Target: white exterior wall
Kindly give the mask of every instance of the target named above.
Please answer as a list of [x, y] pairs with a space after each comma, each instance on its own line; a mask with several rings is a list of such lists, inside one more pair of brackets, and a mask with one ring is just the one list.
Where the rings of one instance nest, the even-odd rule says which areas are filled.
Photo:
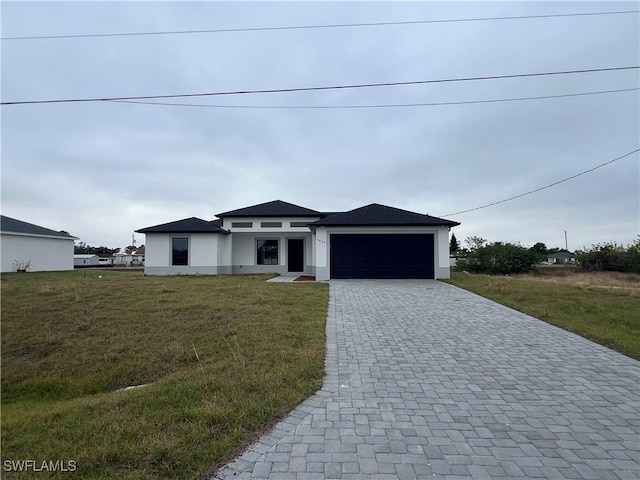
[[231, 235], [217, 235], [217, 264], [219, 273], [224, 273], [231, 274], [231, 260], [233, 240]]
[[[231, 273], [278, 273], [283, 274], [288, 273], [287, 256], [287, 239], [301, 238], [305, 239], [304, 269], [303, 274], [315, 274], [314, 259], [314, 248], [312, 236], [310, 230], [306, 225], [302, 227], [292, 227], [291, 222], [297, 222], [312, 223], [321, 217], [231, 217], [223, 219], [223, 228], [232, 232], [230, 241]], [[257, 239], [274, 239], [279, 241], [279, 260], [278, 265], [257, 265]], [[283, 227], [261, 227], [261, 222], [281, 222]], [[232, 227], [233, 222], [251, 222], [253, 227]]]
[[434, 239], [434, 243], [436, 262], [434, 266], [435, 279], [450, 279], [450, 258], [449, 227], [440, 227]]
[[449, 253], [449, 227], [319, 227], [316, 231], [315, 239], [316, 253], [316, 280], [321, 281], [330, 280], [330, 234], [434, 234], [434, 274], [436, 279], [450, 279]]
[[30, 260], [30, 266], [29, 271], [55, 271], [74, 270], [74, 238], [67, 239], [51, 237], [2, 233], [0, 242], [1, 272], [15, 272], [16, 268], [13, 262], [18, 261], [25, 262]]
[[171, 235], [167, 234], [146, 234], [145, 245], [145, 267], [168, 267], [170, 263]]
[[[228, 235], [213, 233], [187, 233], [183, 234], [177, 233], [169, 234], [157, 233], [146, 234], [145, 245], [145, 275], [165, 275], [180, 274], [187, 275], [228, 273], [228, 264], [220, 264], [219, 259], [225, 260], [229, 255], [225, 251], [229, 248]], [[189, 266], [171, 266], [172, 242], [173, 237], [189, 237]]]
[[[313, 241], [311, 233], [307, 230], [306, 232], [298, 232], [296, 229], [288, 232], [275, 232], [271, 229], [260, 229], [259, 231], [248, 233], [232, 233], [232, 256], [231, 261], [232, 269], [232, 273], [278, 273], [283, 274], [288, 273], [288, 264], [287, 239], [304, 239], [305, 244], [304, 251], [304, 271], [295, 273], [314, 274], [313, 255]], [[257, 265], [257, 240], [268, 239], [278, 240], [279, 244], [278, 252], [279, 256], [278, 265]]]

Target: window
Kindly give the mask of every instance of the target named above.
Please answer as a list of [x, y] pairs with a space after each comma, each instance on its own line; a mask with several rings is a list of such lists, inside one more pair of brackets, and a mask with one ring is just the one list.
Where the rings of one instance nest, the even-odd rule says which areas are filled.
[[308, 223], [310, 223], [311, 222], [306, 222], [292, 221], [290, 224], [291, 227], [307, 227]]
[[278, 240], [257, 240], [257, 265], [278, 265]]
[[277, 227], [282, 227], [282, 222], [268, 221], [263, 221], [265, 222], [261, 222], [261, 227], [265, 228], [266, 227], [267, 228], [272, 227], [270, 228]]
[[173, 237], [172, 240], [172, 266], [184, 266], [188, 265], [189, 251], [189, 241], [188, 237]]
[[232, 228], [252, 228], [252, 222], [232, 222]]

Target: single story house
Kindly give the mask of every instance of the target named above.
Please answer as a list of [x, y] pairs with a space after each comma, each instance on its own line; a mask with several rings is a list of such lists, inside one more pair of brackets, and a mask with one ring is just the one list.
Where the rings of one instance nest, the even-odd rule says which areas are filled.
[[551, 264], [557, 264], [576, 263], [576, 255], [572, 253], [567, 250], [560, 250], [552, 254], [548, 254], [546, 258], [547, 262]]
[[278, 200], [217, 214], [217, 219], [208, 221], [194, 217], [136, 230], [146, 236], [145, 275], [272, 273], [310, 275], [321, 281], [337, 278], [430, 278], [445, 279], [450, 277], [449, 256], [449, 230], [460, 223], [444, 219], [378, 204], [371, 204], [345, 212], [322, 212]]
[[114, 258], [113, 254], [109, 253], [97, 253], [96, 255], [98, 256], [99, 260], [99, 265], [102, 266], [113, 266], [115, 261]]
[[91, 267], [95, 267], [100, 265], [100, 257], [96, 254], [74, 254], [74, 268]]
[[143, 266], [145, 258], [144, 254], [137, 254], [137, 252], [126, 252], [121, 253], [117, 253], [113, 254], [113, 265], [116, 266], [134, 267]]
[[30, 271], [53, 271], [74, 270], [74, 242], [77, 238], [64, 231], [56, 231], [2, 215], [0, 219], [0, 242], [1, 272], [15, 272], [19, 270]]

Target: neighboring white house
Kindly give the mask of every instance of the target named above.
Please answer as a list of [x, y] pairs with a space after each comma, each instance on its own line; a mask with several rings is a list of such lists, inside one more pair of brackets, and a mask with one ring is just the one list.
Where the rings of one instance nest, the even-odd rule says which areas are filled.
[[115, 260], [113, 254], [109, 253], [99, 253], [95, 254], [99, 257], [99, 265], [102, 266], [113, 266]]
[[123, 253], [117, 253], [113, 254], [113, 265], [117, 266], [134, 267], [143, 266], [145, 262], [145, 247], [141, 246], [134, 250], [127, 248]]
[[21, 268], [30, 271], [51, 271], [74, 270], [74, 242], [77, 238], [64, 231], [57, 231], [4, 216], [0, 216], [0, 229], [1, 237], [0, 242], [1, 272], [14, 272]]
[[551, 264], [559, 264], [576, 263], [576, 255], [572, 253], [567, 250], [560, 250], [552, 254], [547, 254], [547, 262]]
[[78, 268], [87, 267], [94, 267], [100, 265], [100, 257], [95, 254], [74, 254], [74, 267]]
[[449, 278], [449, 231], [457, 222], [377, 204], [372, 204], [346, 212], [320, 212], [278, 200], [218, 214], [218, 219], [207, 221], [194, 217], [136, 230], [146, 235], [145, 275], [270, 273], [312, 275], [319, 281], [336, 278]]

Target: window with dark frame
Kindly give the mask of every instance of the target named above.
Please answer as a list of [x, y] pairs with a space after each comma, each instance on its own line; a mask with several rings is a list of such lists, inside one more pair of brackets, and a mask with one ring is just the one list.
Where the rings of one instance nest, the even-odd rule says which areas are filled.
[[189, 248], [189, 241], [188, 237], [172, 237], [172, 266], [188, 266]]
[[278, 265], [278, 240], [257, 240], [257, 265]]

